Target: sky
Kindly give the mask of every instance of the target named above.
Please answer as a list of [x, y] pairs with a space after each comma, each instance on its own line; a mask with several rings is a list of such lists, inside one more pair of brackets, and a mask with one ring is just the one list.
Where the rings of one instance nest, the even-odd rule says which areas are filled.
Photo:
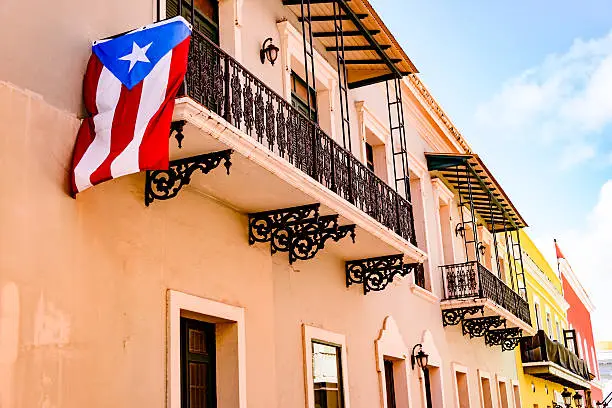
[[475, 151], [482, 158], [530, 226], [527, 231], [556, 269], [553, 238], [557, 239], [564, 254], [594, 302], [596, 309], [592, 316], [596, 340], [612, 340], [612, 185], [612, 0], [539, 0], [488, 1], [480, 0], [370, 0], [375, 8], [420, 71], [420, 77]]

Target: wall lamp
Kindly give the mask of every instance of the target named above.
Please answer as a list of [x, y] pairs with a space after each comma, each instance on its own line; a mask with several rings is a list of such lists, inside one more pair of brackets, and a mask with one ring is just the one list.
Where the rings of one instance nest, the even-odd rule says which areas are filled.
[[485, 245], [482, 243], [478, 243], [478, 250], [482, 256], [484, 256], [486, 251]]
[[465, 232], [465, 228], [463, 224], [462, 223], [458, 223], [456, 226], [455, 231], [456, 236], [460, 236], [464, 237]]
[[[428, 354], [426, 354], [423, 350], [422, 344], [418, 344], [413, 347], [411, 357], [411, 364], [413, 371], [415, 367], [415, 363], [417, 365], [422, 369], [428, 366]], [[418, 347], [419, 351], [415, 354], [415, 352]]]
[[578, 408], [583, 408], [582, 395], [577, 392], [576, 392], [573, 397], [575, 407]]
[[260, 51], [260, 59], [262, 64], [264, 64], [266, 59], [270, 62], [272, 66], [273, 66], [278, 56], [279, 48], [272, 43], [273, 39], [269, 36], [264, 42]]
[[566, 408], [571, 408], [572, 400], [572, 393], [566, 388], [565, 387], [563, 391], [561, 394], [562, 397]]

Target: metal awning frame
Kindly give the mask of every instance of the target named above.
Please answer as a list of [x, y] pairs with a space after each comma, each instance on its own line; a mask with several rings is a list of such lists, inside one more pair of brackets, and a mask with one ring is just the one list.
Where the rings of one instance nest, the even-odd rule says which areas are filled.
[[[512, 228], [505, 228], [509, 231], [521, 229], [528, 226], [501, 188], [476, 154], [448, 154], [426, 153], [429, 170], [441, 179], [454, 190], [458, 190], [457, 185], [475, 181], [480, 190], [472, 193], [472, 200], [466, 200], [476, 211], [491, 233], [503, 232], [487, 222], [493, 212], [496, 216], [493, 220], [495, 225], [501, 214], [504, 220], [504, 224]], [[449, 175], [449, 171], [454, 171], [460, 166], [469, 173], [469, 178], [453, 175]], [[496, 206], [492, 209], [489, 208], [489, 201]]]

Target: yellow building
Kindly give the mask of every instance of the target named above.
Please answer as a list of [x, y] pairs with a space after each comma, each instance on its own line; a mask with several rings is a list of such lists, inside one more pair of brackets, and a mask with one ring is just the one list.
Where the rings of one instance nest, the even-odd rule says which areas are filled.
[[[589, 388], [587, 364], [574, 353], [575, 348], [573, 330], [568, 329], [566, 313], [569, 306], [563, 296], [561, 279], [526, 233], [521, 232], [521, 243], [526, 276], [525, 277], [533, 327], [539, 332], [531, 337], [523, 337], [520, 348], [516, 348], [517, 373], [521, 392], [522, 408], [543, 408], [559, 406], [564, 407], [562, 394], [565, 389], [575, 395], [577, 390]], [[571, 406], [576, 406], [575, 400]]]

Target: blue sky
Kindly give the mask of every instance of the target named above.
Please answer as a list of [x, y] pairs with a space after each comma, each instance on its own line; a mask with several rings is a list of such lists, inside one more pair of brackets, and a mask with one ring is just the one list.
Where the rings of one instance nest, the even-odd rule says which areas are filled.
[[612, 262], [606, 259], [612, 248], [612, 156], [612, 0], [554, 1], [515, 0], [511, 2], [436, 0], [371, 0], [376, 9], [421, 72], [420, 76], [477, 153], [482, 157], [530, 225], [529, 232], [547, 256], [552, 256], [552, 238], [556, 237], [569, 261], [591, 295], [597, 308], [593, 318], [597, 338], [612, 339], [612, 302], [608, 300], [612, 285]]

